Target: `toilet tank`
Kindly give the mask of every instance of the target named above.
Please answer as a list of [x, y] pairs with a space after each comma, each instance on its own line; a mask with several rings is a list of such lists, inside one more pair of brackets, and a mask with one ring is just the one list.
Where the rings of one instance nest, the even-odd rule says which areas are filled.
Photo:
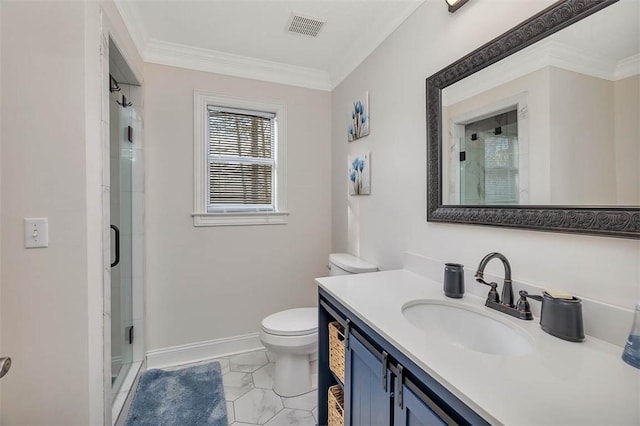
[[369, 272], [374, 272], [378, 270], [378, 267], [350, 254], [344, 253], [332, 253], [329, 257], [329, 262], [330, 276], [362, 273]]

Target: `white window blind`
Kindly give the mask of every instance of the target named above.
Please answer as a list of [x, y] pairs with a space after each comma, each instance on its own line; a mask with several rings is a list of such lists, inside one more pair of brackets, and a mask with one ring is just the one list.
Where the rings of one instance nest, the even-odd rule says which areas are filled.
[[518, 161], [517, 138], [513, 136], [509, 137], [488, 136], [484, 138], [484, 143], [485, 155], [484, 159], [485, 169], [485, 198], [486, 204], [517, 204], [519, 199], [518, 182]]
[[208, 189], [207, 212], [275, 211], [275, 190], [276, 156], [276, 115], [272, 113], [212, 106], [208, 106], [208, 143], [207, 147], [208, 179]]

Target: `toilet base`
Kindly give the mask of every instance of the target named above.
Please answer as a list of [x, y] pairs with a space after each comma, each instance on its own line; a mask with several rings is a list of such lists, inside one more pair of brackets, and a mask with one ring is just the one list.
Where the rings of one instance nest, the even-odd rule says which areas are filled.
[[274, 377], [274, 384], [273, 389], [275, 393], [282, 397], [291, 397], [304, 394], [312, 390], [312, 386], [309, 355], [305, 355], [284, 353], [278, 353], [276, 358]]
[[[270, 327], [284, 327], [285, 331], [292, 334], [279, 334], [269, 332], [263, 327], [260, 334], [260, 340], [265, 347], [276, 355], [273, 391], [283, 397], [292, 397], [304, 394], [312, 390], [312, 361], [317, 361], [318, 335], [317, 328], [312, 325], [317, 323], [318, 308], [301, 308], [275, 314], [274, 316], [289, 314], [293, 311], [298, 314], [300, 309], [309, 317], [306, 325], [303, 329], [312, 331], [305, 334], [293, 334], [290, 323], [278, 324], [278, 320]], [[274, 323], [272, 316], [266, 318], [263, 322], [269, 319], [268, 323]], [[313, 365], [317, 367], [317, 363], [313, 362]]]

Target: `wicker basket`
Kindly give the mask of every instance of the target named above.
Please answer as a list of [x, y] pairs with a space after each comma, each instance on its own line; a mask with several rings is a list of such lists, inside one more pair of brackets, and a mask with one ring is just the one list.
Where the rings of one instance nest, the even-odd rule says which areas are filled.
[[340, 380], [343, 384], [345, 381], [345, 349], [344, 342], [345, 338], [344, 333], [344, 328], [337, 322], [332, 322], [328, 324], [329, 336], [329, 365], [330, 369]]
[[344, 394], [341, 385], [335, 385], [328, 388], [328, 426], [344, 426]]

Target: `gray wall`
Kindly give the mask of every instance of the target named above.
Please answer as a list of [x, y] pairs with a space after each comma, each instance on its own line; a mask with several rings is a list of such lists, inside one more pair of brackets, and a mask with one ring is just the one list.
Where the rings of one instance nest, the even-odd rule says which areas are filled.
[[[103, 269], [102, 152], [101, 138], [103, 125], [109, 126], [101, 118], [102, 81], [100, 72], [101, 9], [120, 45], [134, 61], [131, 65], [141, 70], [141, 63], [112, 2], [82, 1], [36, 2], [0, 1], [1, 19], [0, 89], [2, 93], [0, 116], [3, 125], [0, 132], [1, 234], [0, 319], [3, 356], [12, 356], [14, 363], [9, 374], [3, 378], [0, 423], [14, 425], [75, 425], [102, 424], [107, 396], [103, 374], [103, 302]], [[23, 239], [23, 218], [41, 216], [49, 218], [49, 248], [24, 250]]]
[[617, 201], [622, 204], [631, 205], [640, 205], [640, 119], [640, 74], [614, 82], [614, 93], [615, 105], [614, 124], [616, 145], [615, 150]]
[[[313, 278], [324, 275], [331, 242], [330, 141], [330, 93], [165, 66], [145, 64], [145, 116], [147, 156], [147, 196], [146, 200], [147, 260], [146, 298], [147, 350], [151, 350], [259, 332], [261, 320], [267, 315], [283, 309], [316, 305], [316, 296]], [[287, 162], [289, 223], [284, 225], [194, 227], [191, 215], [193, 207], [193, 89], [210, 91], [218, 94], [287, 104]]]

